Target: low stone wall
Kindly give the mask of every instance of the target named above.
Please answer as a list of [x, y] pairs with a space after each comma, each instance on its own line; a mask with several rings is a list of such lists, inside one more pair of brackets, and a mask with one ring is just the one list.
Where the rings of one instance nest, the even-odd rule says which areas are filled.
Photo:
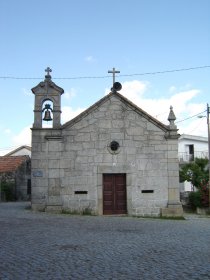
[[189, 200], [189, 194], [192, 192], [188, 191], [184, 191], [186, 192], [180, 192], [180, 201], [183, 207], [184, 212], [190, 212], [194, 211], [191, 206]]

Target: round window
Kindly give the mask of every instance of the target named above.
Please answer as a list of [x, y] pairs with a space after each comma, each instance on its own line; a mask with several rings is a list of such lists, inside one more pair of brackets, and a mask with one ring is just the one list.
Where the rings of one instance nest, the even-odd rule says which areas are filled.
[[112, 141], [110, 144], [110, 149], [114, 152], [116, 152], [117, 151], [119, 147], [119, 143], [116, 141]]
[[114, 154], [118, 154], [120, 151], [120, 146], [118, 142], [114, 140], [112, 141], [107, 145], [107, 150], [108, 148], [109, 153]]

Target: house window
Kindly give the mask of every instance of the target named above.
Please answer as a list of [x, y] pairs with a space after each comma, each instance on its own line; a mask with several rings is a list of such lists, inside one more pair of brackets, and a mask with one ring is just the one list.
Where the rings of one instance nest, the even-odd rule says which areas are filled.
[[189, 161], [193, 161], [194, 159], [194, 145], [192, 144], [190, 145], [189, 146]]

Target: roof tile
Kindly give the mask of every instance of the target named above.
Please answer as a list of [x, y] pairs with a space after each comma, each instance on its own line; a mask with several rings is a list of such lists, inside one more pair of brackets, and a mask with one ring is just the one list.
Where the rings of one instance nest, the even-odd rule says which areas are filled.
[[28, 159], [28, 156], [0, 156], [0, 173], [8, 172], [12, 172], [16, 171], [21, 164]]

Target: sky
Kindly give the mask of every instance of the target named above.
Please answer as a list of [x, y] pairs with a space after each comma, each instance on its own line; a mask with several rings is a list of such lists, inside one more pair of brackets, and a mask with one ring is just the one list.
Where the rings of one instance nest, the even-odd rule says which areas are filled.
[[34, 119], [34, 96], [30, 90], [45, 78], [45, 69], [49, 66], [52, 70], [52, 81], [65, 90], [62, 96], [62, 123], [66, 122], [96, 102], [109, 92], [112, 85], [112, 75], [107, 72], [114, 67], [121, 72], [115, 78], [123, 85], [120, 93], [166, 125], [171, 104], [177, 119], [176, 123], [180, 133], [202, 136], [207, 136], [207, 103], [210, 103], [210, 15], [210, 0], [75, 0], [0, 0], [0, 32], [1, 36], [0, 51], [0, 156], [22, 145], [31, 145], [31, 129]]

